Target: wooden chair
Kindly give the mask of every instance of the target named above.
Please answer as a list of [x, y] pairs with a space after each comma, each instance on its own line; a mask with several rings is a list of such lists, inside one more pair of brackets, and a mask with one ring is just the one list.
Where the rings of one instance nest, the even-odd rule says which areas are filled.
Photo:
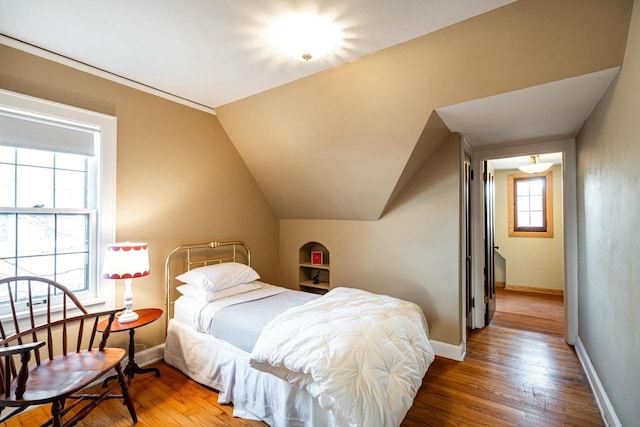
[[[64, 286], [54, 281], [43, 278], [25, 276], [0, 279], [0, 302], [10, 307], [13, 316], [6, 315], [7, 320], [0, 322], [0, 413], [12, 408], [12, 412], [0, 417], [0, 423], [34, 405], [51, 404], [51, 419], [41, 426], [72, 426], [88, 415], [91, 410], [107, 398], [123, 398], [135, 425], [137, 418], [121, 363], [126, 354], [124, 349], [106, 347], [112, 322], [118, 309], [89, 314], [75, 295]], [[79, 394], [82, 390], [114, 369], [119, 380], [100, 394]], [[98, 346], [94, 348], [98, 322], [105, 317], [109, 318], [108, 325], [102, 333]], [[17, 312], [16, 295], [18, 301], [28, 303], [25, 312]], [[113, 391], [119, 384], [122, 395], [114, 395]], [[52, 301], [53, 297], [62, 297], [55, 300], [55, 308]], [[67, 405], [67, 399], [75, 400]], [[33, 354], [35, 360], [30, 362]]]

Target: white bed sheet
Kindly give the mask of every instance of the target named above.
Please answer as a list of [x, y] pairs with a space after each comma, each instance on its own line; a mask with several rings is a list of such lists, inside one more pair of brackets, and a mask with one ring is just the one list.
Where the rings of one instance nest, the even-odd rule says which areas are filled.
[[287, 291], [288, 289], [256, 281], [255, 283], [261, 284], [261, 288], [248, 292], [209, 302], [204, 301], [183, 295], [178, 298], [174, 304], [174, 318], [185, 324], [193, 327], [200, 332], [211, 334], [212, 322], [216, 313], [226, 307], [275, 295]]
[[321, 408], [316, 400], [306, 391], [297, 388], [273, 375], [249, 367], [249, 354], [217, 338], [197, 331], [193, 327], [174, 318], [169, 323], [164, 357], [168, 364], [177, 368], [196, 381], [219, 391], [219, 403], [234, 403], [233, 415], [238, 417], [264, 421], [271, 426], [304, 427], [323, 426], [332, 427], [337, 425], [332, 413]]

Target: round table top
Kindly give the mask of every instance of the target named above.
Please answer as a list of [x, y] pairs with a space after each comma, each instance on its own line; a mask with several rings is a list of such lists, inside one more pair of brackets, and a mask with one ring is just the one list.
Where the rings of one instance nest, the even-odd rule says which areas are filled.
[[[116, 332], [134, 329], [151, 323], [160, 318], [163, 314], [163, 310], [156, 308], [145, 308], [141, 309], [134, 309], [133, 311], [139, 315], [138, 319], [134, 321], [125, 323], [119, 323], [116, 316], [111, 327], [111, 332]], [[98, 324], [98, 331], [102, 332], [107, 325], [108, 319], [105, 319]]]

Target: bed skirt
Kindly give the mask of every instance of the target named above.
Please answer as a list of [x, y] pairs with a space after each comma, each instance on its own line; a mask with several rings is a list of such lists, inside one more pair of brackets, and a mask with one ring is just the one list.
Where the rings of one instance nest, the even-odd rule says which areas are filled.
[[272, 426], [302, 427], [323, 426], [337, 426], [332, 413], [321, 408], [316, 400], [307, 391], [296, 388], [290, 384], [270, 374], [258, 371], [249, 366], [249, 354], [223, 341], [199, 332], [173, 318], [169, 323], [164, 358], [168, 364], [175, 367], [197, 382], [215, 389], [219, 392], [219, 403], [234, 405], [233, 415], [237, 417], [263, 421]]

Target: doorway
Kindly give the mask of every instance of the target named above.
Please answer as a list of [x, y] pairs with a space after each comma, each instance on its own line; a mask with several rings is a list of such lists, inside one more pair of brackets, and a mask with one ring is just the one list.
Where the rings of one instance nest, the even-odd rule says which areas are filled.
[[[485, 286], [490, 292], [485, 291], [491, 301], [495, 294], [495, 288], [509, 292], [521, 292], [562, 296], [564, 292], [564, 255], [562, 185], [562, 152], [543, 154], [535, 157], [521, 156], [487, 160], [487, 164], [491, 177], [491, 181], [485, 181], [485, 194], [493, 197], [493, 209], [484, 209], [492, 216], [484, 218], [487, 230], [492, 230], [485, 253], [487, 269], [491, 274], [485, 274], [485, 280], [490, 281], [493, 288]], [[519, 167], [528, 165], [533, 161], [548, 168], [534, 173], [523, 172]], [[490, 323], [491, 316], [495, 310], [495, 301], [488, 307], [485, 317], [485, 326]], [[487, 194], [489, 182], [493, 194]], [[497, 297], [506, 294], [498, 292]]]
[[[577, 333], [578, 318], [577, 307], [577, 226], [575, 142], [572, 138], [555, 141], [515, 145], [509, 145], [483, 149], [475, 149], [472, 155], [472, 165], [475, 170], [482, 170], [483, 162], [485, 161], [536, 154], [561, 153], [562, 163], [560, 175], [561, 189], [557, 196], [561, 195], [562, 213], [561, 211], [563, 263], [562, 268], [565, 316], [565, 341], [570, 344], [575, 344]], [[484, 237], [483, 200], [484, 191], [482, 180], [475, 180], [472, 184], [471, 198], [472, 212], [472, 258], [479, 260], [484, 259], [486, 244]], [[484, 302], [485, 293], [484, 282], [485, 274], [483, 262], [476, 262], [473, 267], [473, 299]], [[487, 308], [485, 304], [476, 304], [472, 316], [474, 329], [484, 327]], [[501, 246], [499, 241], [496, 246]]]

